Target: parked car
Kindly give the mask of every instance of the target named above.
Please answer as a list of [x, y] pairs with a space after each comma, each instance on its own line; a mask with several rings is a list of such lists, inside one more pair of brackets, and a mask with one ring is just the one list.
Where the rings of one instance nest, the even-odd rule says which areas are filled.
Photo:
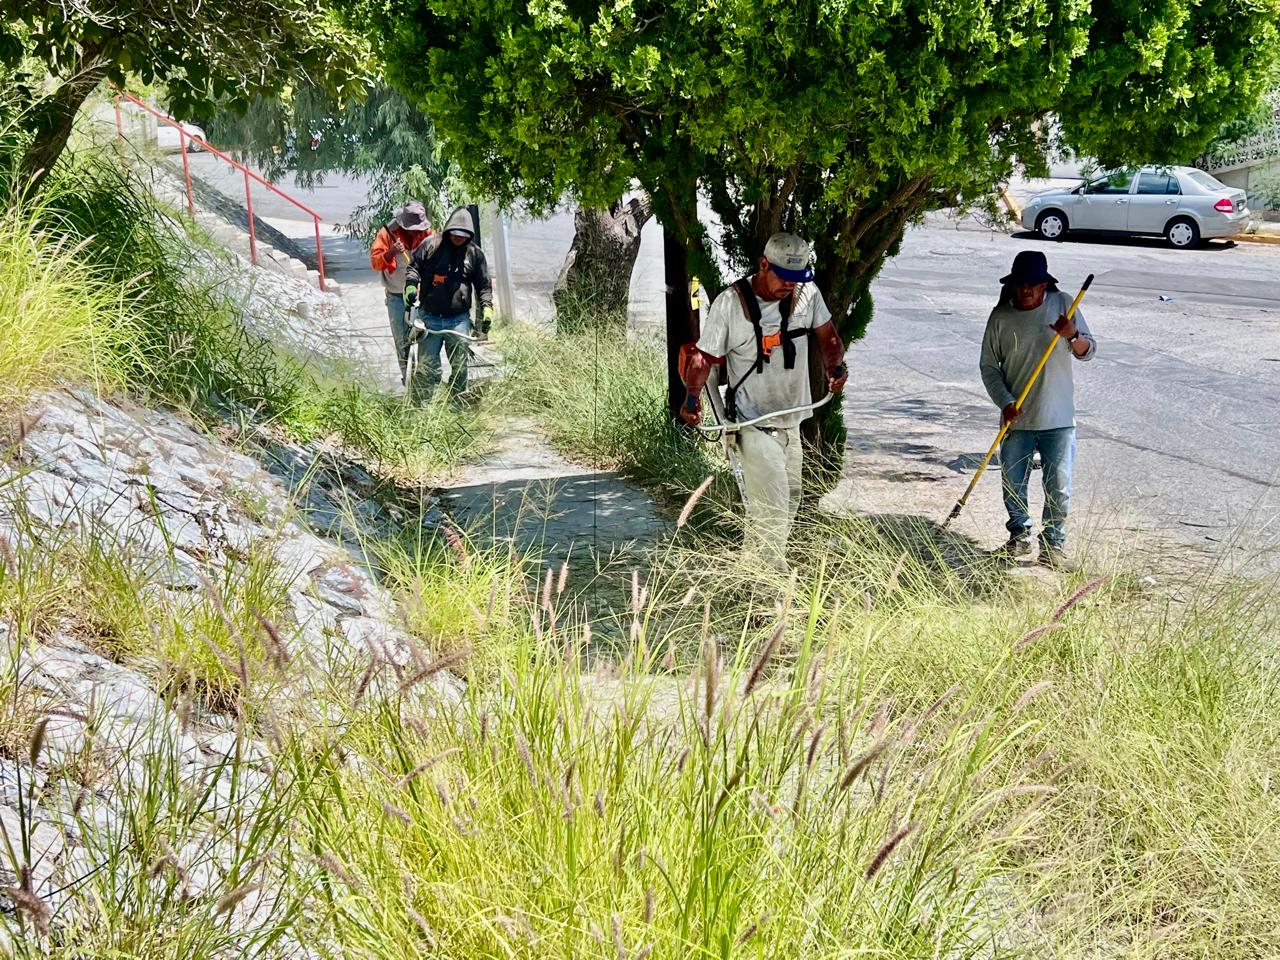
[[1174, 248], [1193, 248], [1203, 239], [1228, 236], [1241, 232], [1249, 216], [1245, 191], [1226, 186], [1204, 171], [1191, 166], [1152, 166], [1109, 172], [1072, 188], [1062, 188], [1042, 192], [1029, 199], [1022, 213], [1022, 224], [1047, 239], [1061, 240], [1070, 232], [1100, 232], [1137, 235], [1163, 235]]
[[[168, 123], [160, 122], [157, 126], [156, 134], [157, 138], [157, 147], [161, 150], [169, 153], [182, 151], [182, 141], [186, 141], [187, 152], [197, 152], [202, 149], [196, 142], [187, 137], [182, 137], [176, 127]], [[185, 122], [181, 124], [184, 132], [207, 141], [204, 130], [196, 124]]]

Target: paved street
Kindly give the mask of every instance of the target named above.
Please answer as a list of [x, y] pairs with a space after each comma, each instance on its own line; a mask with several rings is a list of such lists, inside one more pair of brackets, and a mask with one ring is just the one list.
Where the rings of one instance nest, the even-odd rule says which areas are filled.
[[[1280, 246], [1215, 242], [1196, 251], [1174, 251], [1158, 240], [1083, 240], [1052, 244], [937, 215], [909, 233], [900, 255], [886, 267], [875, 286], [877, 312], [867, 337], [851, 351], [851, 379], [845, 407], [850, 430], [847, 478], [826, 504], [834, 508], [943, 519], [994, 435], [996, 416], [978, 379], [977, 357], [985, 320], [998, 292], [998, 282], [1019, 249], [1043, 249], [1064, 288], [1074, 291], [1090, 271], [1097, 279], [1082, 308], [1101, 344], [1096, 360], [1076, 367], [1080, 436], [1072, 525], [1084, 545], [1170, 541], [1216, 550], [1229, 543], [1237, 561], [1268, 550], [1267, 568], [1276, 564], [1280, 432]], [[550, 317], [550, 290], [572, 236], [572, 217], [564, 213], [543, 221], [514, 220], [509, 232], [518, 314], [536, 320]], [[633, 280], [632, 320], [640, 327], [661, 323], [661, 230], [649, 224]], [[993, 547], [1003, 538], [996, 469], [984, 477], [956, 531]], [[299, 198], [339, 223], [364, 194], [360, 182], [335, 177], [317, 191], [298, 191]], [[366, 280], [362, 250], [334, 240], [332, 272], [346, 283]], [[292, 215], [282, 200], [255, 197], [255, 209], [283, 229]], [[290, 231], [305, 242], [310, 223]], [[370, 325], [370, 333], [382, 329], [380, 315]]]

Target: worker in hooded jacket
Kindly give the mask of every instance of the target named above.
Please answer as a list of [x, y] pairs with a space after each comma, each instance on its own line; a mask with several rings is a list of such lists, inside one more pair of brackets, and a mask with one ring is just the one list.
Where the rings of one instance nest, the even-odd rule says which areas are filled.
[[471, 335], [471, 310], [473, 297], [478, 306], [477, 333], [480, 339], [485, 339], [493, 317], [493, 297], [485, 254], [475, 241], [476, 227], [471, 212], [465, 207], [459, 207], [452, 213], [439, 237], [433, 237], [415, 250], [407, 270], [405, 300], [407, 307], [417, 303], [418, 315], [427, 330], [420, 348], [420, 365], [409, 388], [411, 397], [416, 400], [430, 396], [442, 379], [441, 350], [447, 355], [451, 370], [449, 383], [451, 394], [456, 397], [468, 388], [468, 340]]

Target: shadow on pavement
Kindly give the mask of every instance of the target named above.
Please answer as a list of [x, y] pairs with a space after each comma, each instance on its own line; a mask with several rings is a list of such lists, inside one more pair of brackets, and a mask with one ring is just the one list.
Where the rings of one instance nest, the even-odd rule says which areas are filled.
[[[1048, 245], [1057, 243], [1072, 244], [1089, 244], [1107, 246], [1121, 246], [1146, 249], [1156, 249], [1179, 253], [1162, 237], [1099, 233], [1069, 233], [1066, 237], [1056, 240], [1049, 240], [1032, 231], [1024, 231], [1011, 234], [1012, 239], [1036, 242]], [[1233, 249], [1238, 245], [1235, 241], [1227, 239], [1211, 239], [1201, 241], [1193, 250], [1219, 252]]]

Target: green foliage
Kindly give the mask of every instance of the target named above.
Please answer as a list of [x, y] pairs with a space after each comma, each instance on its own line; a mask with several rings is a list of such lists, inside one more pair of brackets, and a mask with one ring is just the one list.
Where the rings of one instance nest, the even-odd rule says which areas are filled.
[[301, 0], [267, 0], [235, 4], [215, 4], [194, 0], [90, 0], [56, 5], [37, 0], [15, 0], [6, 7], [6, 22], [0, 26], [0, 67], [16, 69], [21, 100], [29, 106], [19, 117], [28, 136], [22, 166], [24, 177], [37, 189], [61, 156], [80, 107], [104, 79], [123, 87], [133, 78], [164, 85], [169, 109], [182, 120], [214, 104], [243, 108], [254, 95], [278, 91], [291, 77], [312, 76], [342, 96], [363, 76], [367, 57], [359, 37], [342, 30], [326, 8]]
[[322, 183], [325, 175], [336, 172], [363, 177], [371, 181], [370, 197], [354, 211], [346, 226], [350, 233], [368, 240], [392, 215], [395, 208], [410, 198], [423, 201], [433, 222], [441, 225], [455, 205], [459, 193], [453, 166], [443, 157], [432, 124], [402, 93], [381, 83], [369, 82], [358, 99], [336, 97], [331, 90], [306, 79], [278, 94], [256, 97], [241, 116], [223, 110], [209, 120], [208, 130], [215, 143], [244, 155], [271, 179], [290, 172], [306, 187]]
[[6, 8], [6, 31], [0, 54], [10, 64], [25, 54], [42, 63], [55, 80], [65, 81], [86, 68], [122, 87], [133, 76], [145, 84], [164, 83], [170, 108], [182, 119], [215, 102], [244, 104], [254, 95], [277, 91], [285, 77], [316, 76], [341, 91], [360, 74], [366, 50], [355, 36], [341, 29], [324, 6], [295, 0], [212, 5], [194, 0], [175, 3], [164, 0], [91, 0], [70, 4], [50, 4], [35, 0], [13, 0]]
[[1226, 119], [1253, 107], [1277, 50], [1277, 4], [1228, 0], [1092, 6], [1080, 0], [1028, 0], [961, 7], [929, 0], [867, 7], [838, 0], [726, 0], [710, 11], [701, 1], [498, 4], [476, 0], [412, 0], [390, 7], [363, 0], [346, 0], [347, 11], [373, 29], [392, 80], [420, 102], [449, 139], [453, 156], [467, 182], [510, 203], [520, 198], [545, 209], [569, 193], [590, 205], [608, 205], [635, 179], [651, 194], [663, 225], [697, 245], [696, 187], [704, 188], [728, 228], [724, 247], [740, 268], [757, 255], [764, 238], [779, 226], [793, 228], [816, 241], [821, 284], [838, 315], [849, 310], [912, 216], [931, 205], [974, 201], [1019, 166], [1043, 167], [1051, 114], [1060, 118], [1066, 144], [1109, 164], [1183, 160], [1198, 153]]
[[[748, 271], [771, 233], [788, 228], [814, 241], [818, 283], [846, 340], [861, 333], [853, 311], [909, 223], [930, 207], [978, 203], [1018, 168], [1043, 172], [1056, 116], [1066, 145], [1114, 166], [1126, 162], [1183, 161], [1198, 154], [1227, 119], [1253, 108], [1277, 52], [1278, 0], [1168, 0], [1154, 7], [1137, 2], [1090, 5], [1086, 0], [1021, 0], [957, 5], [946, 0], [863, 5], [842, 0], [701, 0], [494, 4], [489, 0], [408, 0], [390, 7], [374, 0], [338, 0], [352, 20], [372, 30], [394, 83], [422, 104], [447, 139], [464, 180], [487, 195], [548, 209], [568, 193], [589, 206], [607, 206], [638, 180], [665, 229], [700, 260], [709, 242], [697, 200], [705, 195], [724, 227], [721, 246], [735, 271]], [[828, 430], [820, 442], [827, 460], [840, 455]], [[714, 274], [694, 266], [715, 294]]]

